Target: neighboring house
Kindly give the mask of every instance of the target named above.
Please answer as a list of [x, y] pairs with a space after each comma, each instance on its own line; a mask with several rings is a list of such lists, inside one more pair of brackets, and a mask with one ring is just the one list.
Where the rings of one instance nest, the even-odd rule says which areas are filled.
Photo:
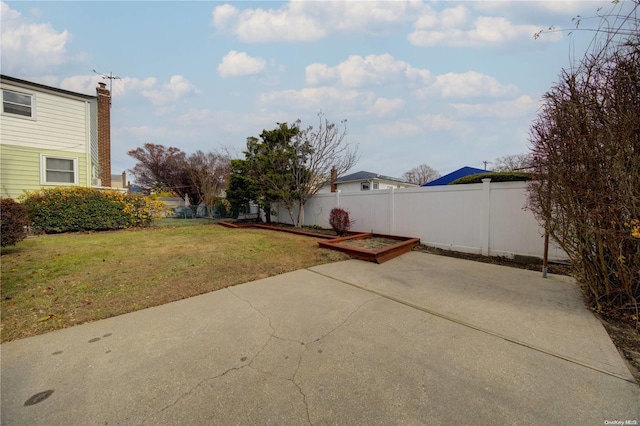
[[16, 198], [26, 191], [55, 186], [74, 186], [97, 187], [111, 185], [110, 143], [110, 93], [102, 82], [96, 89], [96, 96], [82, 94], [6, 76], [0, 75], [2, 106], [0, 113], [0, 197]]
[[124, 172], [120, 175], [114, 174], [112, 174], [110, 180], [111, 184], [111, 188], [127, 188], [128, 186], [126, 179], [126, 172]]
[[485, 173], [490, 172], [484, 169], [480, 169], [469, 167], [463, 167], [461, 168], [441, 177], [430, 182], [420, 185], [424, 187], [446, 185], [460, 178], [467, 176], [481, 173]]
[[[365, 171], [361, 171], [340, 177], [335, 180], [335, 189], [343, 192], [350, 191], [361, 191], [380, 190], [394, 188], [401, 188], [416, 187], [417, 185], [412, 184], [400, 178], [391, 177]], [[320, 193], [333, 192], [330, 185], [326, 185], [319, 191]]]

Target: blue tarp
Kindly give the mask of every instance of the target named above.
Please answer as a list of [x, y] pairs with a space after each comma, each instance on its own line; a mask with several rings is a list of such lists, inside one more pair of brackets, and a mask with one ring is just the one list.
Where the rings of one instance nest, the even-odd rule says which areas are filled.
[[424, 187], [429, 186], [434, 186], [447, 185], [452, 182], [460, 178], [467, 176], [481, 173], [485, 173], [490, 172], [486, 170], [469, 167], [463, 167], [439, 178], [435, 180], [422, 185], [420, 185]]

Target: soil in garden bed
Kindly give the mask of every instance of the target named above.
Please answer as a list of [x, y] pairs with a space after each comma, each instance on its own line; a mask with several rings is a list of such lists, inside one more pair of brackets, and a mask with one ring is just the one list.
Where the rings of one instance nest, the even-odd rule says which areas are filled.
[[402, 241], [388, 238], [380, 237], [370, 237], [372, 238], [358, 239], [354, 239], [343, 241], [336, 244], [341, 245], [362, 249], [369, 250], [377, 250], [398, 243]]

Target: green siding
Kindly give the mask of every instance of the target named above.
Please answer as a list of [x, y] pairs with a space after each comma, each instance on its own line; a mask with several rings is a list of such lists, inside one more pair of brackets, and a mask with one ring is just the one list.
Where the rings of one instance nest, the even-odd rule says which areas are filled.
[[[78, 172], [78, 186], [90, 186], [87, 181], [87, 162], [86, 155], [76, 152], [72, 152], [57, 150], [51, 150], [37, 149], [11, 145], [0, 144], [0, 196], [4, 197], [17, 198], [26, 191], [34, 190], [51, 186], [49, 185], [40, 185], [40, 154], [65, 157], [77, 158]], [[61, 185], [50, 185], [53, 186], [63, 186]]]

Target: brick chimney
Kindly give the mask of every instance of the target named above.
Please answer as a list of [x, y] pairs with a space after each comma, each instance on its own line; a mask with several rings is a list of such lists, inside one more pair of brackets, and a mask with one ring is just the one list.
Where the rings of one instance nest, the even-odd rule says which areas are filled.
[[106, 87], [105, 83], [100, 82], [96, 89], [98, 98], [97, 100], [98, 144], [98, 160], [100, 168], [100, 173], [101, 185], [104, 187], [111, 187], [111, 160], [110, 137], [110, 115], [111, 97], [110, 92]]

